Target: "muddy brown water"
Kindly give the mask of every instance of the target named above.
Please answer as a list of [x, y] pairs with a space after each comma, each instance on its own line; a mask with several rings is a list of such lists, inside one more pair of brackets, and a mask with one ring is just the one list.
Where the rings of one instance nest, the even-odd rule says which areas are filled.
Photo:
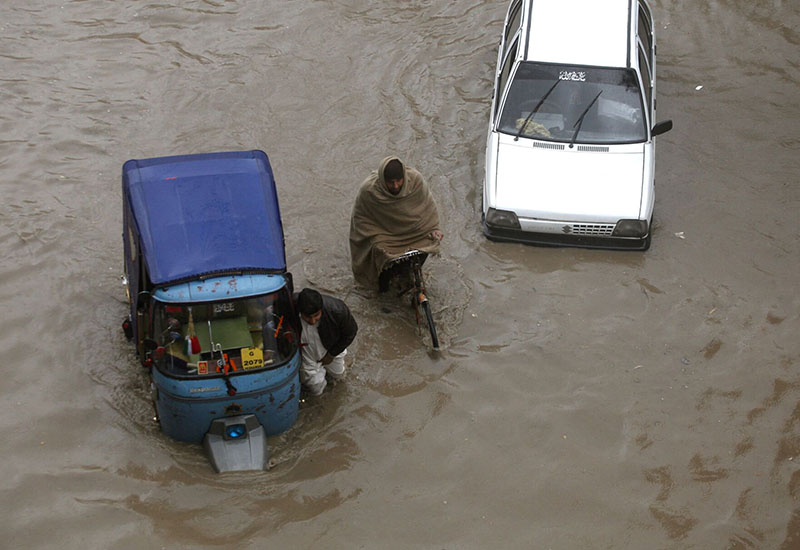
[[[800, 5], [794, 1], [654, 2], [659, 48], [659, 118], [673, 118], [676, 128], [658, 139], [655, 235], [651, 251], [639, 253], [543, 248], [486, 242], [478, 227], [483, 156], [496, 50], [507, 1], [256, 1], [121, 2], [2, 2], [0, 10], [0, 339], [4, 362], [0, 382], [0, 546], [17, 549], [262, 548], [800, 549], [800, 339], [799, 335]], [[348, 379], [317, 400], [304, 402], [297, 425], [270, 441], [275, 467], [263, 473], [214, 474], [198, 446], [168, 441], [153, 423], [146, 378], [118, 327], [126, 311], [122, 274], [120, 168], [128, 158], [252, 148], [264, 149], [273, 161], [284, 219], [290, 268], [300, 284], [345, 297], [361, 323]], [[431, 354], [404, 304], [353, 289], [346, 234], [357, 183], [388, 153], [399, 154], [429, 179], [443, 214], [444, 252], [425, 266], [444, 350]]]

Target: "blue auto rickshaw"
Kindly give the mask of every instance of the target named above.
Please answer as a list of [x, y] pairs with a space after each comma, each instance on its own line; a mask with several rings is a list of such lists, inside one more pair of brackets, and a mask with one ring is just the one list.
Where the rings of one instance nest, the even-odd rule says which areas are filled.
[[127, 336], [135, 343], [138, 356], [150, 374], [153, 400], [162, 431], [176, 440], [203, 444], [216, 471], [265, 469], [268, 457], [266, 437], [288, 430], [297, 419], [300, 392], [299, 373], [300, 360], [291, 274], [286, 269], [284, 238], [274, 178], [267, 155], [262, 150], [176, 156], [127, 161], [122, 168], [123, 226], [126, 287], [131, 310], [123, 325]]

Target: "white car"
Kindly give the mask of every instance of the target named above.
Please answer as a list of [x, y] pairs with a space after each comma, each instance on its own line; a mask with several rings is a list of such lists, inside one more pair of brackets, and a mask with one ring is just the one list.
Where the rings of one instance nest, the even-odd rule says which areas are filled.
[[656, 51], [653, 21], [650, 8], [645, 0], [511, 0], [499, 51], [486, 154], [483, 200], [483, 230], [491, 240], [524, 242], [536, 244], [646, 250], [650, 245], [654, 198], [654, 167], [655, 137], [672, 129], [672, 120], [654, 123], [656, 104]]

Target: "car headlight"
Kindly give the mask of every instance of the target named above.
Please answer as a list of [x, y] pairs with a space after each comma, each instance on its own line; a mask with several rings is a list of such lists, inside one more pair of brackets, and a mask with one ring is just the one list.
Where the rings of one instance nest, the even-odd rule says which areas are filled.
[[618, 221], [612, 235], [619, 237], [645, 237], [648, 232], [648, 222], [644, 220], [627, 220], [623, 219]]
[[486, 223], [493, 226], [520, 229], [519, 220], [514, 212], [503, 210], [498, 210], [493, 208], [489, 208], [486, 214]]

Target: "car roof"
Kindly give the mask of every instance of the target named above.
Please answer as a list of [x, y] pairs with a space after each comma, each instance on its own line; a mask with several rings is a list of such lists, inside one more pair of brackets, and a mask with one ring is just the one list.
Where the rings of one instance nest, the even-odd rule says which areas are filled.
[[529, 0], [529, 39], [522, 59], [530, 61], [610, 67], [629, 67], [632, 13], [630, 0]]
[[274, 178], [267, 155], [263, 151], [253, 150], [128, 160], [122, 170], [123, 200], [129, 205], [139, 232], [142, 254], [147, 264], [151, 281], [156, 285], [176, 282], [219, 272], [266, 272], [279, 273], [285, 271], [286, 264], [283, 233]]

